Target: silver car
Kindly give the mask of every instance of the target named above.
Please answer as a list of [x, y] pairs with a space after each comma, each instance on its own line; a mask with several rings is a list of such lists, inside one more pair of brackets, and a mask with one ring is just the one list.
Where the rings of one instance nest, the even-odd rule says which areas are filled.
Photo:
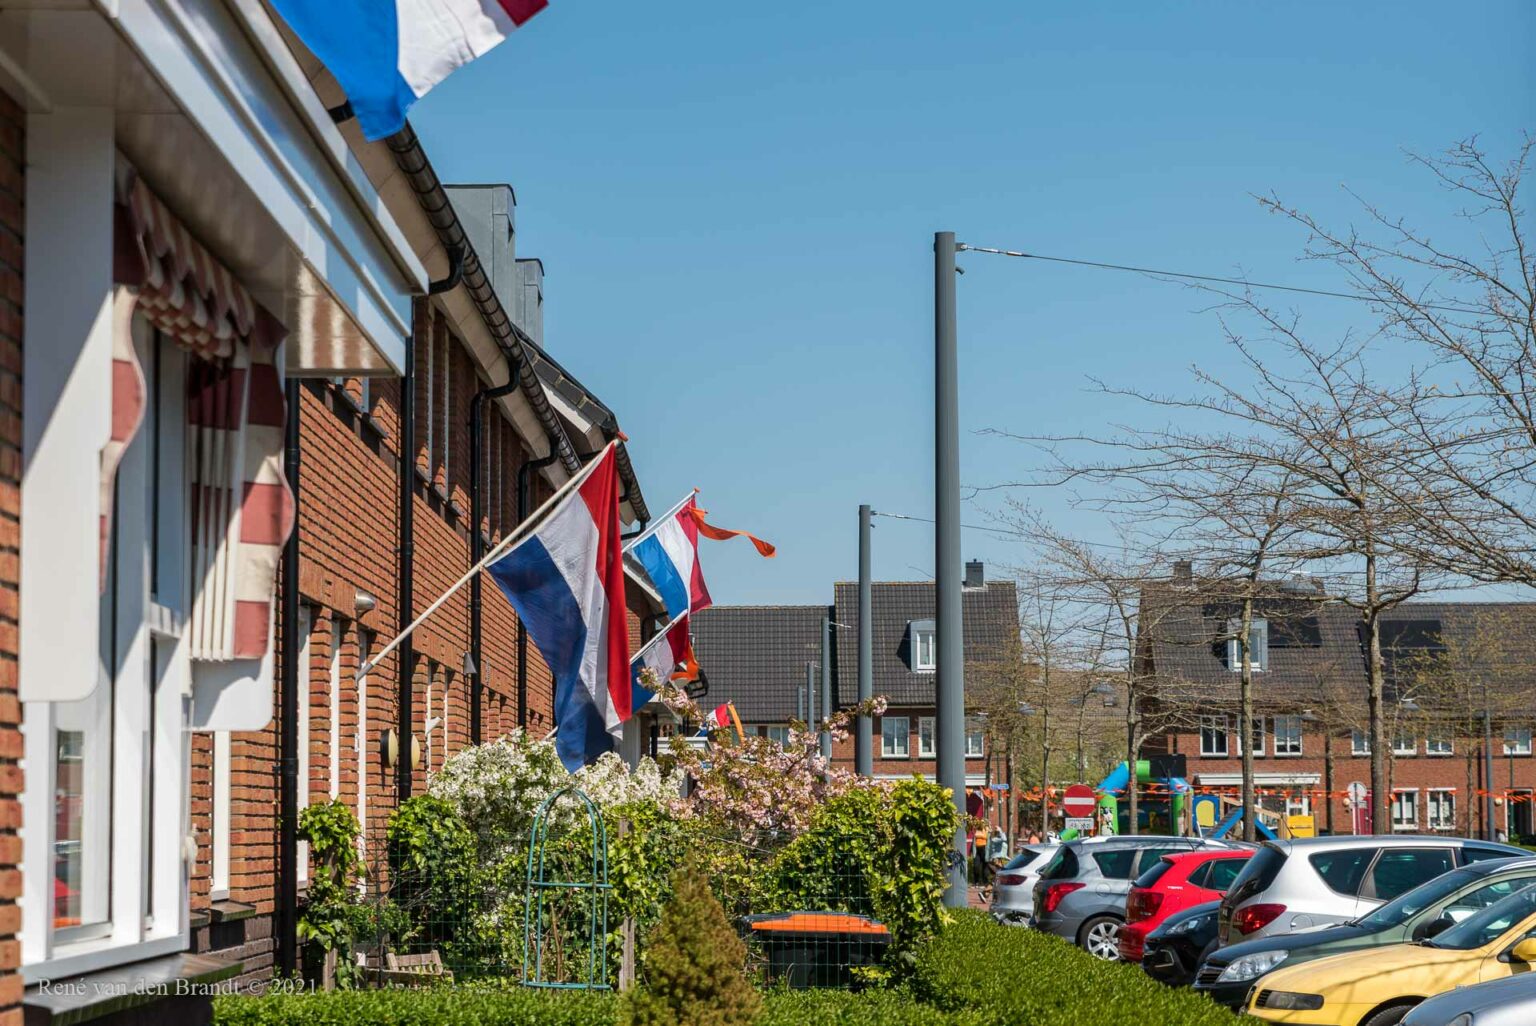
[[1350, 835], [1264, 842], [1223, 897], [1219, 918], [1219, 935], [1223, 945], [1344, 922], [1363, 916], [1389, 900], [1462, 864], [1529, 855], [1525, 850], [1500, 844], [1443, 836], [1399, 835]]
[[1528, 973], [1460, 988], [1429, 998], [1411, 1010], [1401, 1022], [1401, 1026], [1529, 1026], [1536, 1021], [1536, 975]]
[[1033, 889], [1041, 871], [1054, 855], [1060, 845], [1054, 843], [1026, 845], [995, 876], [989, 912], [1000, 923], [1015, 925], [1027, 924], [1033, 909]]
[[1135, 835], [1069, 841], [1061, 845], [1042, 871], [1034, 889], [1031, 926], [1075, 943], [1101, 960], [1119, 961], [1119, 932], [1125, 920], [1127, 894], [1138, 875], [1165, 855], [1207, 848], [1233, 848], [1234, 843], [1188, 837]]

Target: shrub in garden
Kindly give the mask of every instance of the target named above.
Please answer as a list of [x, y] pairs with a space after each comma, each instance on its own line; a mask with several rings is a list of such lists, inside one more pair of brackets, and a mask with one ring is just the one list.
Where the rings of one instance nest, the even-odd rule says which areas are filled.
[[489, 990], [477, 987], [430, 988], [269, 994], [261, 996], [220, 996], [214, 1000], [214, 1026], [462, 1026], [612, 1026], [617, 1002], [611, 994], [543, 991], [520, 988]]
[[761, 997], [742, 973], [746, 950], [708, 886], [706, 878], [696, 870], [684, 868], [675, 874], [672, 881], [673, 896], [664, 910], [659, 925], [652, 932], [644, 960], [644, 985], [625, 994], [620, 1019], [627, 1026], [748, 1026], [760, 1009]]
[[1241, 1026], [1239, 1017], [1192, 990], [1168, 988], [1150, 978], [1135, 965], [1099, 961], [1066, 942], [1047, 934], [998, 925], [980, 911], [960, 910], [946, 928], [917, 951], [910, 987], [915, 997], [947, 1011], [979, 1011], [990, 1024], [1068, 1024], [1082, 1026]]
[[443, 799], [423, 794], [404, 801], [390, 816], [387, 835], [391, 898], [410, 929], [406, 936], [395, 938], [397, 949], [438, 950], [448, 967], [462, 972], [495, 955], [495, 938], [488, 938], [481, 922], [486, 878], [479, 861], [476, 838], [451, 804]]
[[850, 789], [817, 808], [805, 833], [785, 847], [771, 865], [769, 898], [776, 908], [842, 911], [873, 916], [889, 928], [894, 952], [905, 952], [934, 934], [942, 922], [945, 873], [957, 815], [948, 790], [916, 777], [892, 784], [872, 784]]
[[311, 871], [306, 898], [301, 908], [297, 926], [298, 939], [303, 946], [307, 975], [312, 979], [322, 976], [322, 963], [332, 954], [337, 984], [349, 987], [355, 980], [356, 970], [352, 954], [359, 936], [367, 932], [367, 911], [356, 901], [356, 885], [363, 871], [357, 850], [358, 824], [350, 809], [339, 800], [307, 807], [300, 812], [296, 827], [297, 837], [308, 842]]

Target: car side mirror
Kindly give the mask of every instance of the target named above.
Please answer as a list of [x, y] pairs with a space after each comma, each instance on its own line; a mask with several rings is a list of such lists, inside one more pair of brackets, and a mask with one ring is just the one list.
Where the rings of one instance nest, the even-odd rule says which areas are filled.
[[1441, 916], [1433, 920], [1421, 924], [1414, 930], [1414, 940], [1422, 940], [1432, 938], [1443, 932], [1454, 925], [1454, 921], [1450, 916], [1442, 914]]
[[1509, 952], [1509, 960], [1525, 963], [1536, 963], [1536, 937], [1526, 937], [1518, 942]]

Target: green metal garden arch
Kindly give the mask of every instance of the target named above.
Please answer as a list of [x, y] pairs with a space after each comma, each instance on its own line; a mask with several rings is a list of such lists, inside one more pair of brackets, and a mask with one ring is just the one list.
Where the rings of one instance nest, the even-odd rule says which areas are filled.
[[[572, 785], [558, 790], [541, 803], [533, 820], [527, 857], [522, 972], [523, 986], [557, 989], [609, 990], [607, 946], [608, 908], [611, 885], [608, 880], [606, 828], [600, 810], [582, 790]], [[563, 892], [574, 892], [582, 897], [587, 916], [588, 970], [585, 982], [546, 979], [546, 940], [545, 917], [547, 900]], [[552, 813], [557, 803], [569, 795], [579, 800], [591, 832], [589, 873], [587, 879], [547, 879], [546, 847], [550, 838]]]

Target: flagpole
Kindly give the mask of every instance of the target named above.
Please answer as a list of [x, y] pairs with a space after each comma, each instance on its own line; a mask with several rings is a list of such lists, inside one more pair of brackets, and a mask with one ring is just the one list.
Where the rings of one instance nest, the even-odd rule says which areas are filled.
[[648, 538], [673, 517], [692, 499], [698, 494], [699, 489], [695, 488], [679, 502], [666, 513], [652, 521], [650, 525], [638, 535], [625, 544], [623, 552], [627, 554], [640, 542]]
[[426, 620], [462, 587], [489, 564], [500, 558], [510, 546], [521, 540], [538, 523], [549, 508], [566, 498], [589, 474], [605, 454], [618, 443], [611, 442], [579, 472], [573, 476], [501, 541], [480, 561], [474, 565], [391, 641], [358, 670], [356, 676], [360, 677], [369, 673], [375, 668]]

